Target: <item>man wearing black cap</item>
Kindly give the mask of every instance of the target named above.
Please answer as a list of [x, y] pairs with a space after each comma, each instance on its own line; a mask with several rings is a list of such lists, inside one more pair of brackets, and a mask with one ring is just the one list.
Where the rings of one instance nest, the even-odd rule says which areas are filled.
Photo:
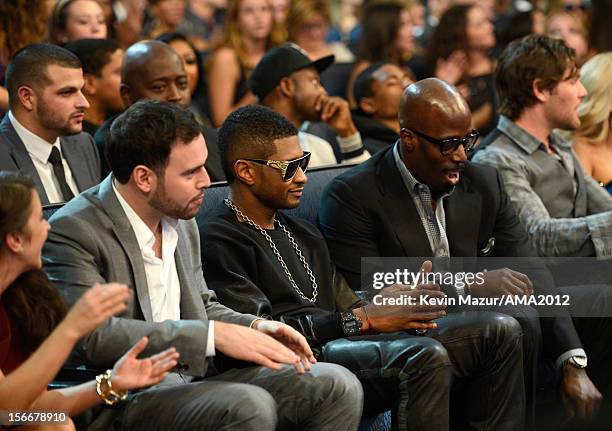
[[[249, 84], [252, 91], [259, 99], [259, 103], [270, 108], [288, 118], [300, 130], [306, 121], [322, 121], [332, 128], [338, 135], [337, 140], [342, 156], [342, 163], [362, 162], [371, 156], [364, 149], [361, 137], [351, 118], [348, 102], [341, 98], [328, 96], [320, 81], [320, 73], [334, 62], [333, 54], [312, 62], [298, 45], [290, 43], [272, 49], [263, 57], [254, 70]], [[331, 144], [323, 139], [302, 130], [299, 134], [300, 144], [303, 150], [311, 153], [310, 166], [314, 167], [338, 163]]]
[[358, 75], [353, 86], [353, 97], [357, 104], [357, 108], [353, 114], [354, 121], [362, 137], [365, 148], [371, 155], [391, 146], [399, 139], [400, 128], [398, 118], [399, 108], [403, 90], [413, 82], [406, 72], [393, 63], [378, 62], [369, 66]]

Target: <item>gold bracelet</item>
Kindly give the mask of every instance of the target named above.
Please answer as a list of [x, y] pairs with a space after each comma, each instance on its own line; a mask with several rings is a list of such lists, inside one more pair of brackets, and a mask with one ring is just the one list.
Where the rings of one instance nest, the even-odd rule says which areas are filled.
[[129, 394], [127, 390], [118, 393], [113, 390], [112, 383], [112, 370], [108, 369], [105, 374], [101, 374], [96, 377], [96, 392], [104, 402], [108, 405], [114, 405], [121, 401], [125, 400]]

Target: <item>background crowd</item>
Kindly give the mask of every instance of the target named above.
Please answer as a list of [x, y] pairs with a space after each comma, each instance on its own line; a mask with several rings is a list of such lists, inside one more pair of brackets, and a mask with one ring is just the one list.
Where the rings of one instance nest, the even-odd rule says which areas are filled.
[[[609, 1], [547, 0], [536, 1], [484, 0], [473, 2], [461, 0], [410, 0], [406, 1], [372, 0], [235, 0], [49, 0], [45, 1], [15, 0], [0, 4], [0, 85], [9, 61], [16, 51], [30, 43], [48, 41], [65, 47], [80, 39], [108, 39], [118, 44], [113, 51], [124, 50], [141, 39], [158, 39], [170, 44], [181, 56], [187, 69], [192, 106], [203, 124], [218, 127], [232, 110], [258, 100], [246, 84], [255, 66], [268, 50], [286, 41], [296, 42], [314, 60], [334, 53], [336, 63], [322, 79], [329, 94], [345, 98], [356, 108], [352, 87], [356, 76], [372, 63], [383, 61], [397, 65], [414, 80], [435, 76], [459, 87], [469, 103], [474, 115], [473, 124], [483, 137], [496, 125], [497, 105], [492, 78], [497, 56], [510, 41], [532, 33], [543, 34], [562, 39], [575, 50], [579, 66], [595, 55], [612, 49], [608, 30], [612, 7]], [[118, 73], [121, 54], [98, 54], [97, 66], [85, 71], [86, 75], [104, 80], [104, 96], [91, 97], [105, 107], [95, 106], [87, 114], [92, 124], [100, 125], [104, 115], [121, 110]], [[0, 113], [8, 111], [8, 96], [5, 88], [0, 88]], [[91, 48], [81, 46], [82, 56]], [[586, 159], [586, 150], [580, 153]]]

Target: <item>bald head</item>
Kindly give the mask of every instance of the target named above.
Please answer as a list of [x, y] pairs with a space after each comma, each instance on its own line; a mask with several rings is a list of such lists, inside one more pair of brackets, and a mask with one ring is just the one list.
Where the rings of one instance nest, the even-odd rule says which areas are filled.
[[457, 88], [438, 78], [427, 78], [408, 86], [404, 91], [400, 105], [399, 120], [401, 128], [416, 128], [425, 132], [430, 132], [444, 125], [455, 126], [471, 123], [471, 113], [467, 103]]
[[170, 45], [160, 41], [149, 40], [136, 43], [128, 48], [125, 54], [121, 72], [121, 90], [125, 105], [130, 106], [137, 101], [143, 99], [150, 99], [166, 101], [185, 107], [189, 106], [191, 99], [188, 87], [186, 75], [182, 59]]

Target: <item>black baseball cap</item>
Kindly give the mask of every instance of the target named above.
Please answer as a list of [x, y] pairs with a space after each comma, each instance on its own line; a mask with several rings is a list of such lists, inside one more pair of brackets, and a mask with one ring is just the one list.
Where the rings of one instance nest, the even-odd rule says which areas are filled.
[[249, 86], [252, 92], [258, 97], [260, 101], [278, 85], [282, 79], [299, 70], [309, 67], [313, 67], [320, 73], [332, 64], [335, 59], [334, 55], [330, 55], [312, 62], [303, 49], [293, 43], [287, 43], [273, 48], [266, 53], [254, 69], [249, 81]]

